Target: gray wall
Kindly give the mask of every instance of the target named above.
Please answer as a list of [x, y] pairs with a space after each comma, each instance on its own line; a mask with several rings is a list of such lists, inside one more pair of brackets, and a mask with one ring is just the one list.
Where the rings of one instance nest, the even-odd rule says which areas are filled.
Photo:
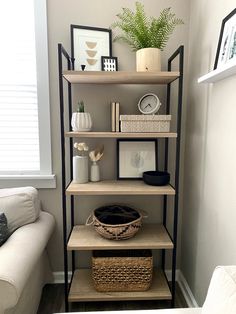
[[[56, 229], [49, 244], [49, 253], [52, 266], [54, 271], [59, 271], [63, 269], [62, 230], [62, 211], [61, 207], [60, 138], [59, 111], [58, 73], [57, 64], [57, 44], [62, 43], [69, 52], [70, 50], [70, 24], [75, 24], [95, 26], [108, 28], [110, 24], [114, 21], [116, 14], [121, 11], [121, 7], [134, 7], [134, 1], [122, 0], [95, 0], [91, 1], [79, 0], [48, 0], [48, 25], [49, 47], [50, 85], [51, 116], [52, 138], [53, 169], [57, 177], [57, 189], [45, 190], [40, 190], [40, 195], [45, 209], [51, 212], [56, 217]], [[109, 102], [114, 99], [121, 102], [121, 109], [123, 113], [133, 113], [137, 112], [136, 105], [139, 98], [146, 92], [153, 92], [158, 94], [165, 104], [164, 92], [163, 88], [152, 86], [84, 86], [73, 89], [74, 99], [75, 105], [78, 97], [84, 99], [87, 105], [87, 109], [92, 115], [95, 130], [109, 130]], [[107, 197], [83, 197], [77, 207], [76, 214], [76, 218], [77, 222], [84, 223], [91, 210], [102, 204], [117, 201], [127, 202], [129, 204], [146, 209], [149, 214], [148, 221], [158, 221], [161, 217], [161, 198], [153, 197], [149, 199], [141, 197], [127, 197], [123, 198]], [[176, 30], [163, 54], [163, 69], [166, 69], [166, 59], [180, 44], [184, 44], [187, 49], [189, 6], [189, 2], [183, 0], [175, 1], [171, 0], [165, 1], [146, 0], [142, 1], [145, 5], [146, 10], [149, 15], [158, 16], [159, 12], [164, 8], [170, 6], [177, 15], [185, 21], [185, 25]], [[105, 157], [101, 162], [102, 178], [115, 178], [115, 140], [99, 140], [97, 141], [88, 141], [91, 148], [102, 142], [105, 144]], [[113, 46], [113, 54], [119, 58], [120, 70], [135, 70], [135, 55], [125, 44], [115, 43]], [[81, 258], [81, 266], [88, 264], [88, 258]], [[181, 228], [181, 218], [180, 220], [180, 230]]]
[[235, 119], [236, 115], [235, 101], [236, 97], [236, 77], [232, 76], [214, 84], [198, 85], [197, 78], [213, 69], [214, 61], [220, 28], [222, 19], [235, 8], [235, 0], [217, 1], [192, 0], [191, 5], [189, 37], [189, 82], [187, 107], [186, 140], [184, 173], [185, 178], [184, 193], [184, 204], [182, 230], [181, 268], [200, 306], [204, 300], [211, 275], [213, 270], [216, 265], [236, 264], [236, 245], [235, 241], [236, 215], [236, 204], [235, 181], [236, 165], [235, 161], [236, 153], [236, 143], [235, 139], [236, 129]]

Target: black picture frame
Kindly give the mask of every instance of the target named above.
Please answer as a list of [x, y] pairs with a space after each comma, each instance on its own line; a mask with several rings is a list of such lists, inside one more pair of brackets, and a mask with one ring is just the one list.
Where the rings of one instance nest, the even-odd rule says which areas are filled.
[[[105, 56], [101, 56], [101, 70], [104, 71], [118, 71], [118, 58], [116, 57]], [[109, 61], [113, 63], [114, 67], [110, 67], [112, 68], [106, 66], [106, 62], [110, 62]]]
[[[73, 70], [82, 70], [82, 65], [85, 71], [101, 71], [101, 56], [104, 55], [112, 56], [112, 30], [110, 29], [96, 27], [79, 25], [72, 24], [70, 25], [71, 45], [71, 52], [72, 64]], [[95, 47], [91, 46], [80, 50], [80, 46], [76, 44], [79, 40], [79, 36], [84, 39], [81, 42], [81, 47], [84, 42], [88, 44], [88, 41], [85, 41], [86, 31], [87, 33], [88, 39], [94, 37], [99, 42], [89, 42], [90, 45], [99, 43], [100, 47], [104, 45], [104, 49], [94, 50]], [[91, 60], [93, 62], [97, 62], [94, 64], [89, 64], [87, 60]], [[86, 57], [86, 52], [89, 51], [91, 55]], [[99, 40], [99, 36], [102, 37]]]
[[[236, 17], [236, 8], [226, 16], [222, 21], [220, 33], [217, 48], [216, 55], [214, 65], [214, 70], [218, 68], [219, 66], [219, 60], [222, 49], [222, 44], [223, 44], [226, 51], [223, 51], [222, 57], [223, 55], [224, 57], [224, 53], [229, 53], [229, 48], [230, 42], [226, 43], [225, 40], [227, 41], [228, 40], [223, 38], [225, 38], [226, 27], [226, 23], [230, 21], [231, 19]], [[235, 27], [234, 34], [236, 34], [236, 29]], [[227, 63], [227, 57], [226, 60], [224, 63]], [[232, 32], [234, 31], [232, 30], [231, 30]], [[224, 44], [223, 42], [224, 39]], [[226, 46], [227, 44], [227, 48]], [[230, 30], [229, 31], [230, 33]], [[232, 33], [231, 34], [232, 36]]]
[[[116, 149], [117, 155], [117, 180], [142, 180], [142, 172], [150, 170], [158, 170], [158, 139], [117, 139], [116, 143], [117, 147]], [[140, 154], [137, 161], [136, 157], [136, 153], [138, 152], [142, 152], [141, 148], [142, 148], [141, 144], [145, 144], [150, 143], [153, 145], [148, 145], [143, 145], [144, 151], [145, 153], [145, 148], [147, 153], [146, 155], [147, 158], [141, 160], [141, 162], [147, 162], [142, 166], [141, 173], [137, 168], [137, 172], [135, 175], [135, 165], [134, 167], [135, 162], [140, 162]], [[130, 172], [127, 165], [130, 161]], [[127, 149], [128, 154], [124, 154], [125, 149]], [[153, 151], [150, 155], [150, 150], [151, 146]], [[137, 152], [134, 150], [137, 148]]]

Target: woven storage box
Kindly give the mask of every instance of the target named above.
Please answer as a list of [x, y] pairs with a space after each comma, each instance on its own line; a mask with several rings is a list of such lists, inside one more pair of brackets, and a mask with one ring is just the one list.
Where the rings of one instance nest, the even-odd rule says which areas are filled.
[[152, 254], [151, 250], [112, 250], [110, 251], [93, 251], [92, 264], [92, 273], [94, 285], [96, 290], [101, 292], [118, 291], [143, 291], [148, 290], [150, 286], [152, 281], [153, 263]]
[[122, 115], [120, 116], [121, 126], [121, 132], [129, 132], [133, 133], [138, 132], [168, 132], [170, 131], [170, 127], [171, 115]]

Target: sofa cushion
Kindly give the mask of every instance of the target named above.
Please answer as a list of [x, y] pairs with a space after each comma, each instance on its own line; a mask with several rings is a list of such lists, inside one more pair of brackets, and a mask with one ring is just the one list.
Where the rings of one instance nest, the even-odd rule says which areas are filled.
[[7, 240], [10, 235], [10, 234], [7, 223], [7, 219], [4, 213], [0, 213], [0, 246]]
[[[28, 280], [33, 272], [47, 244], [55, 223], [52, 215], [46, 212], [41, 211], [38, 219], [34, 223], [25, 225], [15, 231], [10, 237], [0, 248], [0, 313], [11, 313], [18, 314], [18, 309], [16, 305], [18, 302], [21, 297]], [[16, 306], [15, 309], [4, 311], [4, 309], [12, 308], [12, 307]], [[35, 274], [38, 274], [36, 270]], [[23, 313], [20, 310], [19, 313]]]
[[40, 203], [38, 199], [38, 193], [36, 189], [32, 187], [21, 187], [23, 188], [0, 189], [0, 210], [4, 212], [7, 218], [9, 231], [12, 232], [18, 228], [26, 224], [34, 222], [39, 216], [40, 207]]
[[215, 269], [210, 284], [205, 302], [202, 309], [202, 314], [220, 314], [224, 313], [231, 314], [236, 314], [236, 266], [220, 266]]

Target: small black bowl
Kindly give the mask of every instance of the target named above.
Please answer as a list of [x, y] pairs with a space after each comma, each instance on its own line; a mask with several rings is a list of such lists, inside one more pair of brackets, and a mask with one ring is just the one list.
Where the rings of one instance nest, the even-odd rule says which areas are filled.
[[162, 186], [167, 185], [170, 181], [170, 175], [168, 172], [162, 171], [147, 171], [143, 173], [143, 179], [146, 184], [156, 186]]

